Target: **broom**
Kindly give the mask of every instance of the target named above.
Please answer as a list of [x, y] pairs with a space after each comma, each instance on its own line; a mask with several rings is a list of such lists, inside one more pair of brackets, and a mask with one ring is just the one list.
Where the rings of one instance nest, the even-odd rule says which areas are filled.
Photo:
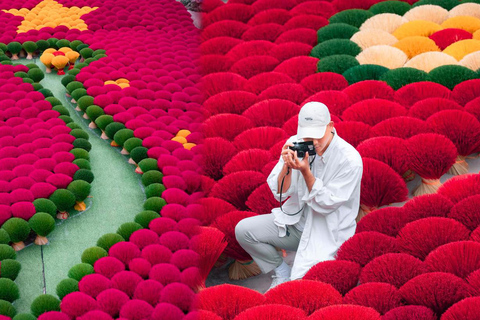
[[198, 266], [200, 273], [200, 277], [198, 287], [194, 290], [197, 292], [204, 288], [205, 288], [205, 282], [213, 266], [227, 245], [224, 234], [216, 228], [210, 227], [200, 227], [200, 234], [191, 240], [190, 248], [200, 255], [200, 260]]
[[235, 260], [229, 268], [229, 278], [232, 280], [242, 280], [260, 274], [261, 271], [256, 263], [252, 260], [250, 256], [238, 243], [235, 236], [235, 227], [240, 221], [246, 218], [256, 216], [257, 214], [252, 212], [236, 211], [232, 211], [217, 218], [211, 225], [224, 233], [228, 244], [224, 251], [225, 255], [234, 258]]
[[446, 110], [436, 113], [427, 119], [427, 123], [434, 132], [442, 134], [451, 140], [454, 144], [457, 150], [457, 154], [456, 161], [448, 173], [455, 175], [459, 175], [468, 173], [468, 164], [465, 160], [466, 156], [467, 156], [475, 151], [479, 144], [480, 138], [480, 122], [472, 115], [467, 112], [458, 110]]
[[455, 146], [447, 137], [438, 134], [428, 133], [414, 136], [408, 139], [406, 145], [409, 152], [410, 161], [412, 169], [416, 173], [422, 178], [422, 182], [413, 192], [414, 196], [426, 194], [436, 193], [441, 184], [440, 177], [446, 173], [454, 164], [457, 153]]

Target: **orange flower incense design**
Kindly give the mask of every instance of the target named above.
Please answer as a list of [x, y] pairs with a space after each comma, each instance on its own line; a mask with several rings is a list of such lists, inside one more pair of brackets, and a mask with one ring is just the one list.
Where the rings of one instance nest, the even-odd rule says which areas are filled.
[[24, 19], [18, 27], [17, 32], [22, 33], [28, 32], [30, 30], [39, 30], [45, 27], [49, 27], [54, 28], [61, 25], [65, 26], [71, 29], [88, 30], [88, 27], [84, 20], [79, 17], [98, 9], [98, 7], [89, 7], [85, 6], [81, 8], [75, 6], [68, 8], [59, 3], [54, 0], [44, 0], [30, 10], [25, 8], [19, 9], [2, 10], [5, 12], [18, 16], [24, 17]]

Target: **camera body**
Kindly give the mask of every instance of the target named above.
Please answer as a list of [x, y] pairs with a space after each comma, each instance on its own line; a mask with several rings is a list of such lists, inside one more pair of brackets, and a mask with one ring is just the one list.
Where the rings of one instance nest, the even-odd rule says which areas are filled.
[[293, 142], [293, 146], [289, 146], [289, 150], [297, 151], [297, 155], [299, 159], [305, 157], [305, 153], [309, 153], [309, 156], [314, 155], [316, 153], [313, 141], [309, 141], [305, 142]]

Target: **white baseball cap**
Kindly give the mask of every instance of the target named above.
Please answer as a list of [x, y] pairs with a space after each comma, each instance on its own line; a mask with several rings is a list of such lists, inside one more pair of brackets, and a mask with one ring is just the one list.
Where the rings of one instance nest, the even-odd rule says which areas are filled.
[[300, 139], [306, 138], [321, 139], [325, 135], [326, 127], [330, 123], [331, 119], [330, 113], [327, 106], [322, 103], [313, 101], [305, 104], [301, 109], [299, 113], [298, 120], [297, 138]]

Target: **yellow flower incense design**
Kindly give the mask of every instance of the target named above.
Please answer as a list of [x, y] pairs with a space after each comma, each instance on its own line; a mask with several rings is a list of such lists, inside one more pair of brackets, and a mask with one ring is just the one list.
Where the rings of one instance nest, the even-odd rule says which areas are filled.
[[18, 16], [24, 17], [24, 19], [16, 31], [20, 33], [28, 32], [30, 30], [39, 30], [45, 27], [49, 27], [54, 28], [61, 25], [65, 26], [71, 29], [88, 30], [88, 26], [82, 18], [80, 17], [99, 8], [97, 7], [87, 7], [85, 6], [81, 8], [75, 6], [70, 8], [66, 7], [54, 0], [44, 0], [30, 10], [25, 8], [19, 9], [2, 10], [5, 12]]

